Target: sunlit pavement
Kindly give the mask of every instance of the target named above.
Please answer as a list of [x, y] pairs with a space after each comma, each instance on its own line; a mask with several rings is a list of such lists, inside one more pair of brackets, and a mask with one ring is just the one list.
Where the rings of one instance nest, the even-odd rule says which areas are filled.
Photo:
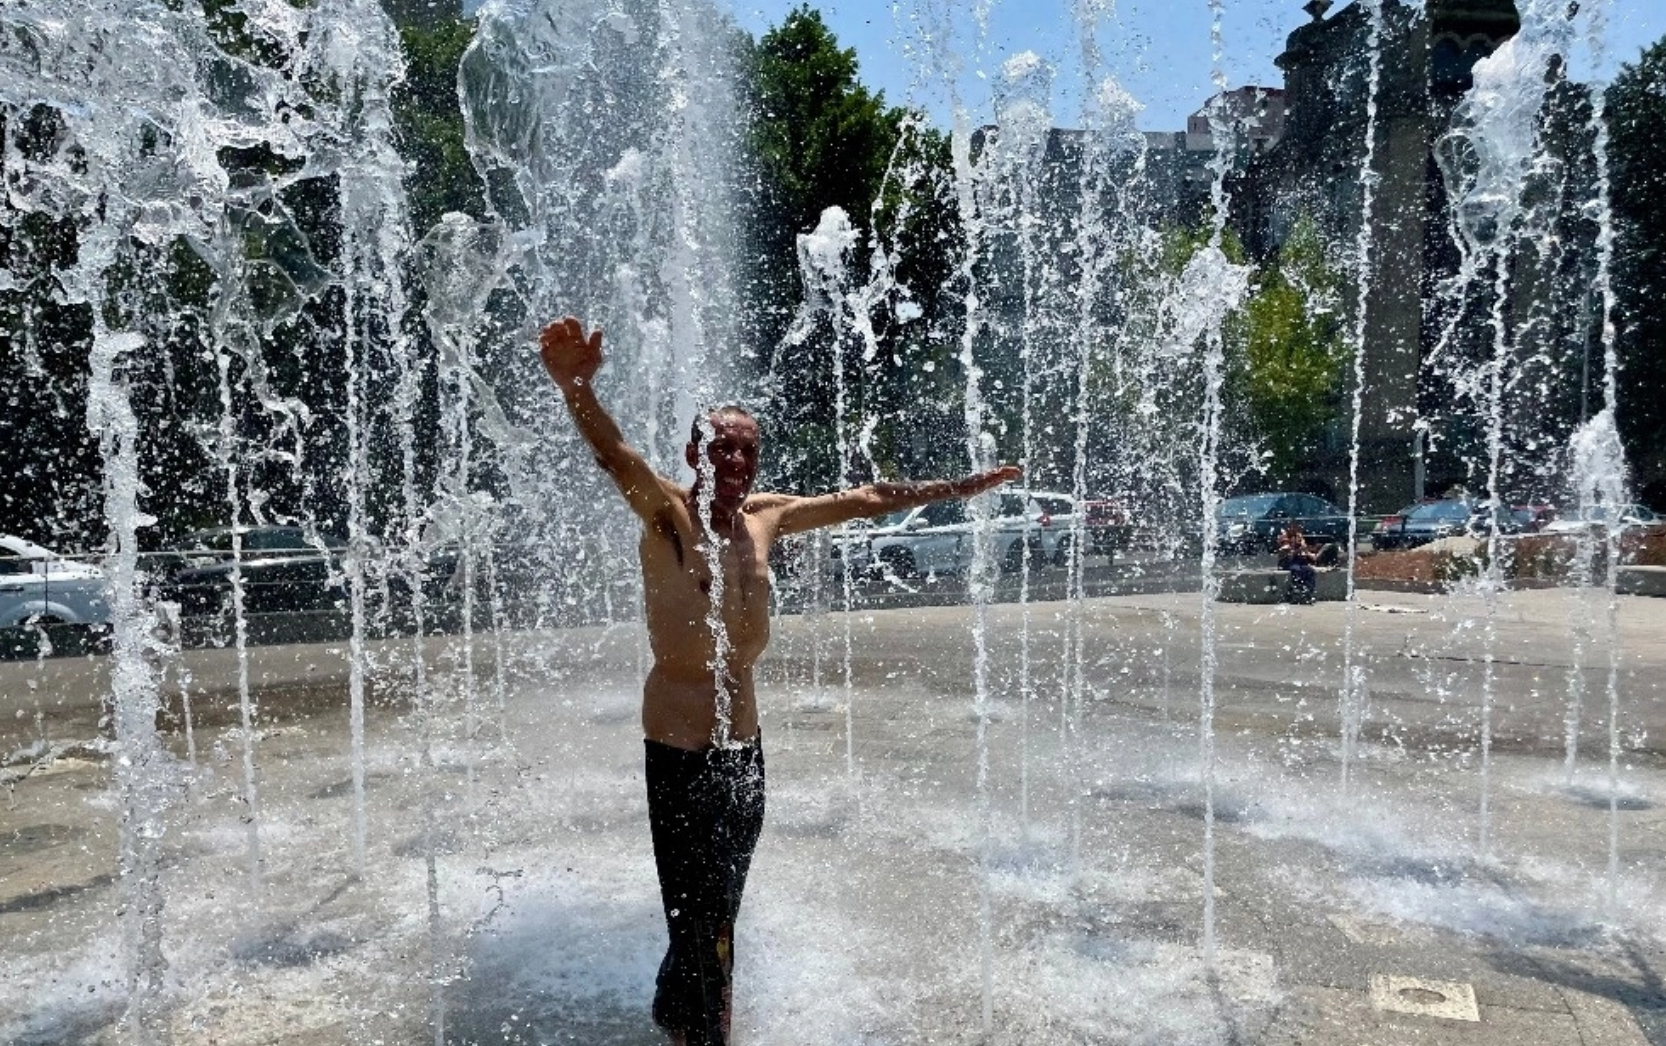
[[[1666, 758], [1666, 600], [1620, 598], [1611, 630], [1605, 602], [1548, 591], [1437, 597], [1363, 592], [1357, 606], [1215, 606], [1214, 753], [1206, 803], [1198, 594], [1133, 595], [1069, 602], [794, 614], [780, 619], [762, 686], [772, 803], [738, 938], [738, 1043], [1603, 1043], [1666, 1043]], [[645, 1010], [664, 935], [647, 837], [635, 695], [644, 652], [638, 631], [625, 626], [426, 642], [423, 705], [413, 704], [413, 640], [373, 643], [363, 762], [366, 859], [357, 875], [345, 643], [255, 648], [247, 667], [259, 728], [249, 745], [239, 729], [236, 651], [191, 651], [167, 676], [191, 691], [190, 748], [176, 698], [167, 717], [169, 821], [160, 862], [166, 1039], [192, 1043], [352, 1043], [465, 1042], [657, 1043]], [[119, 910], [132, 891], [115, 867], [120, 818], [108, 755], [72, 743], [93, 739], [106, 664], [98, 658], [0, 664], [4, 750], [59, 751], [57, 760], [10, 765], [0, 847], [0, 1042], [114, 1043], [126, 992]], [[1341, 741], [1344, 663], [1358, 667], [1359, 743]], [[1566, 724], [1572, 692], [1581, 694], [1577, 758], [1567, 767]]]

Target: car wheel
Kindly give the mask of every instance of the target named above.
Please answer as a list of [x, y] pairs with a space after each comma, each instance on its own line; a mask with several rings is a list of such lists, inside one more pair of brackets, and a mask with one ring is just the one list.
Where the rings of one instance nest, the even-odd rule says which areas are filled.
[[918, 575], [917, 565], [911, 552], [905, 549], [885, 549], [882, 555], [881, 559], [887, 572], [903, 578], [912, 578]]
[[1023, 567], [1025, 546], [1022, 540], [1011, 542], [1002, 561], [1004, 570], [1009, 573], [1018, 573]]
[[1056, 546], [1053, 559], [1056, 566], [1065, 568], [1069, 564], [1071, 552], [1071, 538], [1067, 535], [1060, 538]]
[[50, 636], [46, 634], [46, 630], [65, 623], [55, 616], [33, 617], [9, 630], [2, 651], [7, 658], [32, 659], [41, 656], [44, 644], [50, 644], [54, 653], [60, 654], [72, 652], [66, 648], [64, 631], [60, 629]]

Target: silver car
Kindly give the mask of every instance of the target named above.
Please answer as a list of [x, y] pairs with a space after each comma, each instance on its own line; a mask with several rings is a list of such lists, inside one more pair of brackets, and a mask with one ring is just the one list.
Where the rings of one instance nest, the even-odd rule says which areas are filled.
[[0, 535], [0, 629], [59, 624], [102, 628], [108, 625], [110, 616], [104, 573], [100, 568], [66, 559], [41, 546], [11, 535]]
[[[869, 544], [870, 563], [884, 572], [902, 577], [965, 573], [973, 560], [972, 517], [964, 501], [951, 500], [900, 511], [878, 519]], [[1033, 564], [1067, 560], [1068, 540], [1075, 518], [1074, 500], [1065, 494], [1007, 490], [1000, 493], [993, 522], [992, 554], [1004, 570], [1015, 571], [1021, 567], [1027, 552]]]

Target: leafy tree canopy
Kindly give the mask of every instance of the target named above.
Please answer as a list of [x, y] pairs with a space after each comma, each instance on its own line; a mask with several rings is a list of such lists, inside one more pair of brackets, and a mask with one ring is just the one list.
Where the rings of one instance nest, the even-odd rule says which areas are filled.
[[761, 167], [769, 176], [766, 189], [780, 218], [796, 233], [810, 230], [826, 207], [839, 206], [860, 223], [875, 199], [899, 133], [902, 111], [886, 108], [882, 92], [871, 92], [859, 82], [855, 50], [842, 48], [817, 11], [801, 5], [758, 41], [747, 76], [753, 120], [752, 146]]
[[1658, 145], [1660, 130], [1666, 123], [1666, 38], [1645, 49], [1636, 62], [1623, 66], [1606, 95], [1610, 140], [1610, 197], [1617, 232], [1614, 285], [1619, 302], [1616, 347], [1620, 360], [1618, 423], [1645, 500], [1666, 504], [1666, 406], [1658, 392], [1666, 382], [1666, 154]]
[[400, 27], [400, 37], [407, 61], [407, 76], [396, 99], [396, 116], [402, 140], [402, 149], [410, 163], [408, 187], [414, 231], [419, 237], [447, 211], [483, 214], [484, 198], [476, 171], [467, 152], [463, 120], [457, 93], [457, 70], [462, 55], [472, 39], [476, 27], [472, 21], [459, 19], [428, 27], [409, 25]]
[[1261, 273], [1233, 328], [1241, 355], [1236, 361], [1235, 383], [1252, 417], [1268, 457], [1268, 470], [1279, 479], [1292, 479], [1310, 457], [1322, 432], [1338, 416], [1338, 392], [1348, 354], [1337, 310], [1339, 278], [1326, 264], [1324, 246], [1316, 224], [1305, 216], [1298, 221], [1273, 264]]

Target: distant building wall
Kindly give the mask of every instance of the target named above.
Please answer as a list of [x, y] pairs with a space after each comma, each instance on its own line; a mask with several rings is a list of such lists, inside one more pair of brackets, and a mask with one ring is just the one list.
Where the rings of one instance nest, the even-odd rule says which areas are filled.
[[1207, 152], [1215, 149], [1210, 121], [1211, 113], [1217, 113], [1234, 128], [1235, 133], [1241, 137], [1237, 147], [1253, 153], [1264, 152], [1277, 144], [1284, 134], [1286, 111], [1285, 90], [1277, 88], [1249, 85], [1218, 94], [1188, 118], [1185, 134], [1185, 148], [1192, 152]]
[[[1453, 110], [1471, 83], [1472, 66], [1519, 30], [1514, 0], [1383, 0], [1372, 168], [1376, 175], [1371, 212], [1371, 264], [1366, 285], [1360, 442], [1360, 503], [1369, 511], [1393, 511], [1417, 496], [1419, 474], [1434, 484], [1463, 467], [1457, 460], [1419, 463], [1415, 426], [1431, 404], [1447, 404], [1447, 390], [1433, 388], [1423, 362], [1450, 323], [1437, 288], [1456, 270], [1445, 191], [1434, 157], [1437, 141], [1450, 129]], [[1370, 17], [1365, 5], [1354, 2], [1329, 19], [1330, 0], [1309, 0], [1305, 7], [1312, 19], [1291, 33], [1277, 63], [1285, 75], [1282, 137], [1250, 162], [1233, 184], [1234, 226], [1257, 258], [1273, 254], [1302, 213], [1315, 220], [1345, 271], [1353, 269], [1366, 195], [1366, 150], [1370, 113]], [[1338, 446], [1314, 471], [1340, 491], [1347, 489], [1348, 447]]]

